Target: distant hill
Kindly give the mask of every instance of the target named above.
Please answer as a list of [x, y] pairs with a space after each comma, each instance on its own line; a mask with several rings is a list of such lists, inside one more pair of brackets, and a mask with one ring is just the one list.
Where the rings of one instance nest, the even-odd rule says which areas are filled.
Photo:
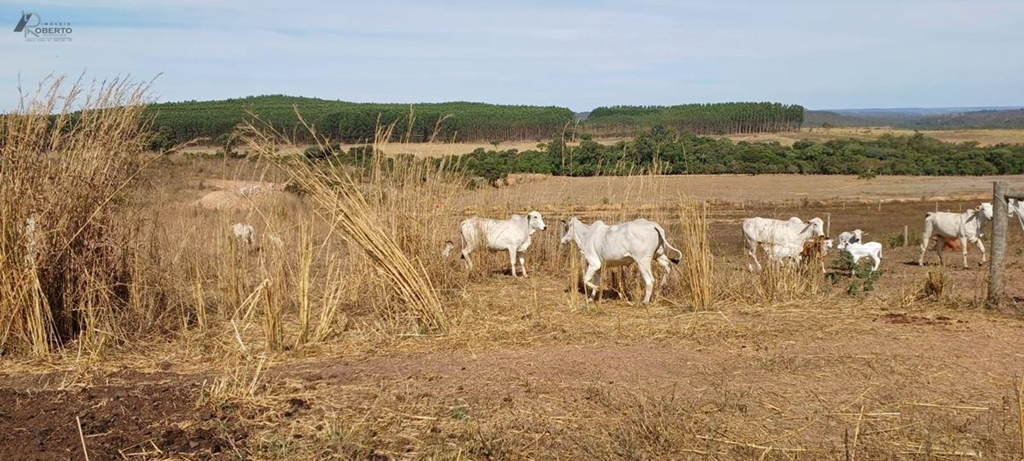
[[820, 127], [826, 124], [837, 127], [857, 127], [876, 126], [879, 124], [877, 120], [870, 118], [851, 115], [846, 115], [831, 111], [815, 110], [807, 110], [805, 113], [804, 126], [813, 128]]
[[817, 127], [827, 123], [833, 126], [840, 127], [889, 126], [896, 128], [917, 129], [1008, 128], [1024, 128], [1024, 107], [999, 107], [993, 108], [974, 107], [970, 108], [911, 108], [867, 109], [807, 110], [805, 117], [805, 126]]
[[829, 112], [833, 112], [844, 115], [867, 116], [906, 115], [912, 115], [925, 116], [984, 111], [998, 111], [1022, 109], [1024, 106], [978, 106], [976, 107], [950, 107], [928, 108], [871, 108], [849, 109], [828, 109]]

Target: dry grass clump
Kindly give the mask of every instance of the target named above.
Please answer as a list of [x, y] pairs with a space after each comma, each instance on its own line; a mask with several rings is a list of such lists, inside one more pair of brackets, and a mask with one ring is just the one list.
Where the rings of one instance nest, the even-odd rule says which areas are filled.
[[18, 109], [2, 117], [0, 165], [0, 352], [28, 349], [37, 354], [47, 354], [53, 346], [77, 338], [92, 346], [124, 338], [139, 325], [125, 320], [148, 308], [136, 296], [134, 246], [130, 244], [135, 218], [122, 210], [127, 188], [141, 167], [138, 160], [146, 138], [146, 125], [139, 119], [149, 98], [149, 84], [119, 78], [87, 85], [82, 81], [69, 82], [63, 77], [44, 79], [35, 94], [23, 95]]
[[[382, 146], [390, 137], [395, 124], [380, 127], [368, 168], [355, 178], [346, 167], [328, 162], [316, 163], [293, 159], [278, 159], [279, 164], [309, 199], [319, 207], [316, 214], [334, 230], [338, 230], [355, 251], [347, 255], [347, 262], [360, 268], [364, 277], [370, 278], [363, 302], [369, 302], [375, 311], [388, 321], [398, 325], [412, 319], [420, 333], [442, 333], [448, 330], [450, 321], [435, 281], [449, 285], [453, 279], [449, 268], [432, 255], [439, 255], [452, 224], [446, 208], [450, 198], [462, 187], [461, 176], [449, 172], [445, 165], [409, 157], [383, 158]], [[268, 157], [286, 139], [266, 126], [258, 126], [258, 120], [243, 126], [242, 131], [251, 150]]]
[[713, 270], [714, 260], [711, 251], [708, 230], [708, 218], [709, 210], [706, 202], [697, 202], [691, 199], [682, 201], [679, 208], [679, 221], [681, 232], [682, 250], [684, 254], [684, 268], [691, 303], [695, 309], [706, 309], [710, 307], [713, 301], [713, 291], [714, 277]]

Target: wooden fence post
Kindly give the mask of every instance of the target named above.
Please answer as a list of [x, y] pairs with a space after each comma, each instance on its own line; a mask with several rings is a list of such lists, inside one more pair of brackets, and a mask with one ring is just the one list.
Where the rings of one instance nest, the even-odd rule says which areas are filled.
[[831, 236], [830, 231], [830, 229], [831, 213], [826, 213], [825, 236]]
[[1002, 300], [1004, 293], [1004, 286], [1003, 281], [1006, 251], [1007, 214], [1007, 183], [1003, 181], [994, 182], [994, 192], [992, 204], [993, 208], [993, 220], [991, 258], [990, 262], [988, 291], [985, 306], [989, 308], [998, 308]]
[[904, 225], [903, 238], [903, 247], [905, 247], [909, 246], [908, 231], [908, 225]]

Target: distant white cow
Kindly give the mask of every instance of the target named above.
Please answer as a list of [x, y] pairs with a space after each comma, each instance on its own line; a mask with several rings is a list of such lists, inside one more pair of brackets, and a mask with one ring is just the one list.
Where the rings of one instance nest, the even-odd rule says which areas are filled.
[[[981, 238], [983, 237], [984, 227], [992, 218], [992, 203], [983, 203], [976, 208], [968, 210], [962, 213], [940, 212], [927, 212], [925, 220], [925, 226], [921, 243], [921, 251], [919, 259], [919, 265], [924, 265], [924, 256], [933, 233], [948, 238], [956, 238], [960, 240], [960, 244], [964, 267], [968, 267], [967, 256], [968, 243], [975, 243], [982, 253], [982, 263], [986, 262], [986, 253]], [[940, 264], [944, 265], [940, 246], [935, 247], [940, 260]]]
[[283, 240], [279, 237], [275, 235], [269, 234], [265, 234], [266, 241], [275, 248], [283, 248], [284, 244]]
[[[512, 275], [516, 277], [516, 268], [517, 254], [522, 275], [527, 276], [524, 253], [531, 244], [531, 235], [538, 230], [543, 231], [546, 227], [540, 213], [536, 211], [530, 211], [526, 216], [514, 215], [509, 220], [498, 220], [475, 217], [468, 218], [460, 223], [460, 229], [462, 240], [461, 256], [466, 262], [468, 268], [473, 269], [473, 264], [469, 256], [476, 248], [483, 247], [491, 251], [507, 251], [509, 255]], [[442, 254], [447, 258], [454, 246], [454, 242], [448, 241]]]
[[[678, 263], [682, 257], [682, 253], [667, 242], [664, 229], [656, 223], [644, 219], [640, 219], [611, 226], [599, 221], [587, 226], [574, 217], [567, 221], [562, 221], [563, 229], [562, 243], [575, 242], [579, 251], [587, 263], [587, 267], [583, 277], [584, 284], [591, 290], [592, 296], [596, 298], [600, 276], [598, 271], [603, 267], [627, 266], [636, 263], [645, 284], [645, 295], [642, 303], [647, 304], [652, 296], [654, 278], [651, 272], [651, 261], [656, 259], [666, 272], [661, 281], [664, 285], [670, 270], [669, 262]], [[672, 251], [672, 257], [666, 254]], [[596, 274], [598, 280], [593, 281]]]
[[235, 237], [246, 245], [250, 250], [255, 248], [256, 240], [256, 233], [255, 229], [252, 225], [244, 223], [235, 223], [232, 227], [232, 231]]
[[38, 222], [40, 218], [38, 214], [33, 213], [30, 217], [26, 218], [26, 222], [23, 231], [25, 238], [26, 253], [25, 258], [28, 265], [33, 268], [35, 268], [39, 254], [39, 226]]
[[877, 271], [881, 261], [882, 253], [882, 244], [878, 242], [868, 242], [864, 243], [850, 243], [840, 244], [837, 248], [850, 253], [853, 259], [854, 265], [861, 259], [865, 257], [870, 257], [873, 261], [873, 271]]
[[759, 244], [765, 244], [771, 246], [779, 246], [790, 247], [798, 252], [802, 250], [803, 243], [812, 238], [824, 235], [823, 227], [824, 223], [820, 218], [814, 218], [806, 223], [797, 217], [793, 217], [785, 221], [767, 218], [754, 217], [743, 220], [742, 227], [747, 255], [753, 259], [755, 266], [748, 265], [749, 270], [759, 270], [763, 268], [755, 255]]
[[1024, 202], [1016, 199], [1012, 198], [1008, 200], [1008, 210], [1009, 216], [1016, 216], [1020, 225], [1021, 225], [1022, 231], [1024, 231]]

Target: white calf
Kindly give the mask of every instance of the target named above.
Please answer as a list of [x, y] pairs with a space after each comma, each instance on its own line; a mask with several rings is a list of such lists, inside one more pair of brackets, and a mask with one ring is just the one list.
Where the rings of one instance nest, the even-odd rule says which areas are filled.
[[878, 270], [881, 261], [882, 251], [882, 244], [878, 242], [867, 242], [865, 243], [848, 243], [838, 246], [839, 249], [849, 252], [852, 255], [854, 264], [864, 257], [870, 257], [873, 261], [873, 266], [872, 270]]

